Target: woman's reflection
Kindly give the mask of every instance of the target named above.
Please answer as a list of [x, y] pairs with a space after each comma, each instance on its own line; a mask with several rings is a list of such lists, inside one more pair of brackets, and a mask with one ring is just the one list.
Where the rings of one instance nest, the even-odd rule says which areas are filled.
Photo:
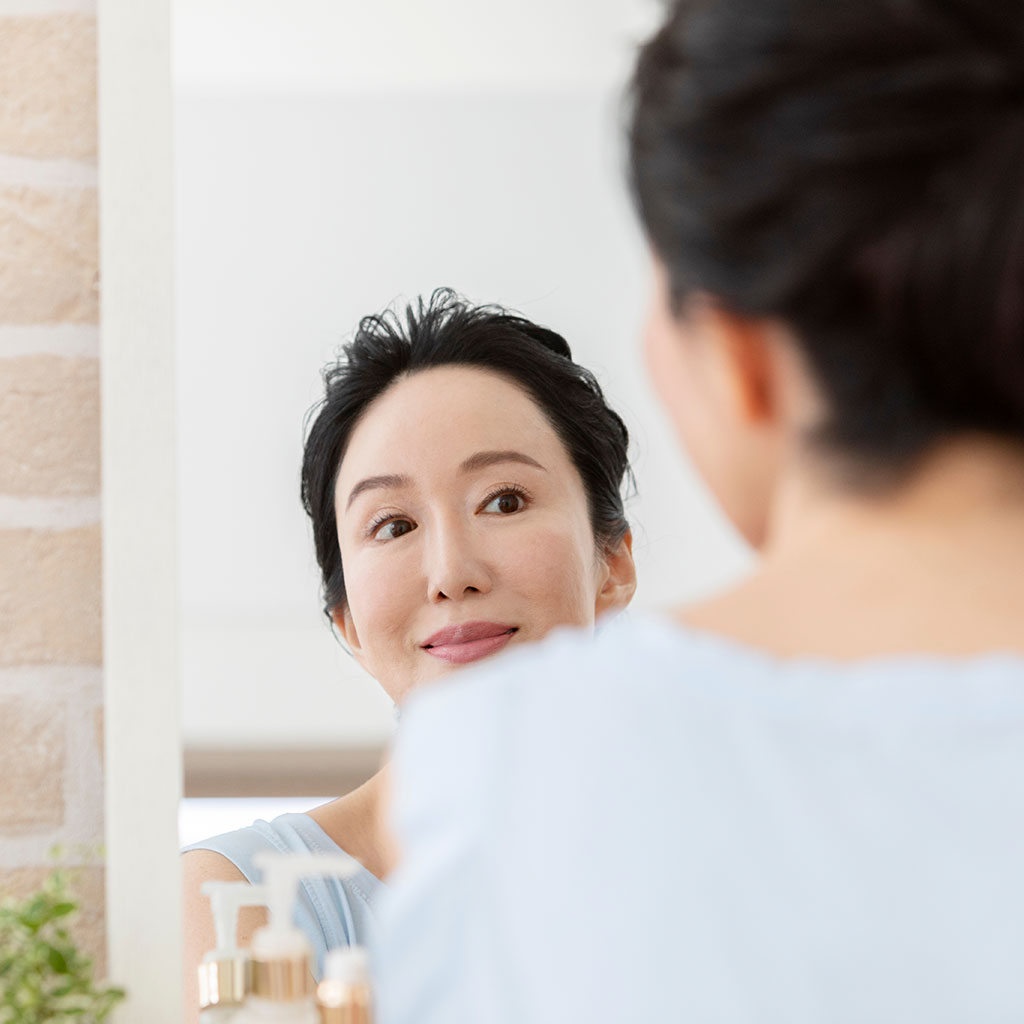
[[[508, 648], [535, 642], [557, 626], [592, 628], [599, 616], [626, 607], [636, 587], [629, 528], [623, 510], [622, 485], [628, 473], [628, 432], [590, 372], [572, 361], [569, 345], [558, 334], [495, 307], [472, 307], [444, 289], [406, 311], [404, 318], [389, 313], [364, 319], [342, 360], [325, 370], [325, 393], [308, 434], [302, 470], [302, 501], [311, 518], [327, 613], [351, 652], [399, 706], [411, 688]], [[384, 823], [382, 771], [354, 792], [303, 814], [289, 814], [193, 845], [186, 853], [186, 980], [190, 986], [202, 954], [215, 946], [212, 919], [199, 887], [207, 879], [258, 881], [252, 858], [260, 850], [343, 850], [362, 862], [363, 872], [349, 880], [311, 880], [304, 885], [297, 919], [321, 961], [326, 948], [365, 943], [374, 923], [374, 903], [395, 859]], [[264, 917], [252, 910], [239, 923], [244, 944]]]

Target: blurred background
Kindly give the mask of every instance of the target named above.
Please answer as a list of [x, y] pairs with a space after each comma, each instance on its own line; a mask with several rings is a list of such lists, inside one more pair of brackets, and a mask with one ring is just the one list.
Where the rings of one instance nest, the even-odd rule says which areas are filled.
[[[630, 505], [640, 582], [634, 609], [652, 609], [714, 589], [743, 569], [748, 557], [678, 454], [644, 373], [641, 350], [648, 258], [628, 198], [621, 141], [626, 77], [636, 48], [659, 17], [657, 0], [521, 0], [515, 5], [463, 0], [376, 0], [372, 5], [341, 0], [174, 0], [177, 329], [185, 786], [181, 825], [184, 842], [341, 794], [375, 771], [395, 718], [389, 701], [336, 643], [322, 614], [311, 537], [298, 495], [304, 416], [320, 394], [320, 370], [366, 314], [449, 285], [477, 303], [501, 303], [564, 334], [579, 361], [593, 369], [632, 432], [638, 495]], [[683, 578], [665, 569], [687, 565]]]

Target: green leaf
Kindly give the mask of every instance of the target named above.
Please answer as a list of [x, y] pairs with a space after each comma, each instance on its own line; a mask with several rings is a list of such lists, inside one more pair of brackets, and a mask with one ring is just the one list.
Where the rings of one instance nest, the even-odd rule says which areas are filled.
[[68, 963], [66, 958], [58, 948], [50, 948], [48, 956], [48, 962], [51, 968], [58, 974], [64, 975], [69, 973]]

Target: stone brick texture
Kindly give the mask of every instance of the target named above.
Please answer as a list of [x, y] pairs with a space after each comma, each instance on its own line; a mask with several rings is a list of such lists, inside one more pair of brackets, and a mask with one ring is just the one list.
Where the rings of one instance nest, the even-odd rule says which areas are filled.
[[41, 698], [21, 696], [0, 697], [0, 719], [4, 724], [4, 741], [0, 746], [0, 778], [4, 779], [0, 792], [0, 830], [7, 835], [52, 831], [63, 824], [65, 811], [63, 789], [66, 753], [66, 713], [64, 708]]
[[29, 186], [8, 186], [0, 188], [0, 324], [33, 325], [59, 323], [96, 323], [98, 319], [98, 221], [97, 192], [91, 188], [33, 188]]
[[0, 666], [56, 664], [100, 664], [102, 652], [101, 631], [101, 537], [99, 525], [60, 531], [0, 530]]
[[0, 494], [22, 497], [59, 497], [97, 495], [100, 483], [100, 438], [99, 368], [96, 359], [30, 356], [0, 360], [0, 436], [5, 440], [0, 448]]
[[[76, 838], [88, 833], [96, 848], [77, 856], [91, 863], [101, 859], [102, 821], [98, 810], [64, 806], [73, 752], [102, 745], [102, 714], [75, 713], [59, 687], [26, 688], [18, 670], [30, 666], [97, 666], [101, 659], [101, 536], [99, 524], [64, 530], [46, 529], [40, 505], [18, 499], [45, 499], [48, 507], [67, 499], [99, 496], [100, 482], [98, 361], [54, 355], [0, 357], [0, 496], [9, 517], [0, 529], [0, 666], [14, 685], [0, 688], [0, 896], [32, 892], [52, 868], [45, 852], [74, 826]], [[97, 77], [96, 18], [88, 12], [43, 12], [0, 16], [0, 161], [5, 161], [5, 184], [0, 185], [0, 328], [98, 324], [98, 207], [95, 187], [53, 187], [53, 167], [35, 161], [59, 161], [71, 171], [66, 181], [94, 181], [97, 155]], [[76, 869], [81, 914], [72, 930], [104, 972], [104, 876], [102, 867]]]
[[94, 162], [97, 150], [97, 105], [96, 18], [84, 13], [64, 12], [50, 14], [0, 17], [0, 146], [0, 153], [37, 158], [69, 158]]

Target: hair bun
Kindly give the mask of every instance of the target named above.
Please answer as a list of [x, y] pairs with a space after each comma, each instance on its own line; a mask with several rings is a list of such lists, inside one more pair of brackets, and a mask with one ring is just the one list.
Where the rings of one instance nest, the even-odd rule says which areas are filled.
[[825, 4], [817, 0], [716, 0], [712, 3], [681, 3], [641, 54], [634, 85], [631, 155], [634, 188], [645, 227], [666, 267], [676, 303], [692, 290], [707, 291], [741, 313], [782, 319], [792, 326], [831, 408], [821, 439], [874, 464], [904, 465], [941, 436], [982, 429], [1024, 439], [1024, 0], [878, 0]]

